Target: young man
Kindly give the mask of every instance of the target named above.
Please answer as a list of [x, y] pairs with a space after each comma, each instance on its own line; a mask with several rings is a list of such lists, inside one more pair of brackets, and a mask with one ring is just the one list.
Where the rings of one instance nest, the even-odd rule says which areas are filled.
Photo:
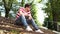
[[28, 24], [29, 22], [30, 20], [30, 22], [35, 29], [35, 32], [38, 32], [43, 33], [38, 27], [35, 23], [35, 22], [31, 15], [30, 9], [30, 5], [29, 4], [25, 4], [25, 7], [21, 7], [18, 11], [17, 15], [16, 16], [16, 24], [18, 21], [22, 21], [20, 22], [25, 26], [27, 31], [33, 31]]

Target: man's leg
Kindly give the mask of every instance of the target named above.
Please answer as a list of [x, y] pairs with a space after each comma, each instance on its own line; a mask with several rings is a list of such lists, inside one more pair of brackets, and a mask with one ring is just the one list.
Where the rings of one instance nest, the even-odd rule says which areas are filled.
[[25, 16], [21, 15], [16, 21], [21, 20], [22, 24], [25, 26], [27, 31], [32, 31], [32, 30], [28, 24], [26, 20]]
[[32, 30], [28, 24], [26, 19], [25, 16], [22, 15], [21, 17], [21, 21], [26, 28], [27, 31], [32, 31]]
[[20, 18], [21, 16], [21, 21], [23, 25], [27, 28], [28, 24], [27, 24], [25, 16], [21, 15]]
[[39, 29], [37, 25], [33, 19], [31, 19], [27, 21], [30, 21], [32, 25], [35, 29], [36, 30], [38, 30]]
[[21, 17], [17, 18], [15, 21], [15, 25], [20, 25], [21, 21]]
[[38, 32], [43, 33], [45, 32], [41, 31], [33, 19], [34, 18], [30, 19], [31, 22], [37, 33]]

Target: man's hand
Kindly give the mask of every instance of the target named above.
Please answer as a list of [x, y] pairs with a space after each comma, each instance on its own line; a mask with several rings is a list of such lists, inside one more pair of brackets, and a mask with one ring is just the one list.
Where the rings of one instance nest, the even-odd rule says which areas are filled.
[[24, 15], [22, 11], [20, 11], [18, 12], [22, 15]]
[[29, 15], [29, 19], [32, 19], [32, 17], [33, 16]]

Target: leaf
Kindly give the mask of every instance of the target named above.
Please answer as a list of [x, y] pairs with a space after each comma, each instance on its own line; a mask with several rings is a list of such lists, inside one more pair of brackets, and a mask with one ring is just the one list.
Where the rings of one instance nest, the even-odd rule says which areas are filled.
[[39, 3], [43, 0], [35, 0]]

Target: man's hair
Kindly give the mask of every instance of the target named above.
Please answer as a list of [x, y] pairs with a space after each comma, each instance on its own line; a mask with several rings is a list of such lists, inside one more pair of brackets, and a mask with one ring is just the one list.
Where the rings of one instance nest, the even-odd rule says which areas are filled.
[[30, 4], [25, 4], [25, 8], [30, 6]]

